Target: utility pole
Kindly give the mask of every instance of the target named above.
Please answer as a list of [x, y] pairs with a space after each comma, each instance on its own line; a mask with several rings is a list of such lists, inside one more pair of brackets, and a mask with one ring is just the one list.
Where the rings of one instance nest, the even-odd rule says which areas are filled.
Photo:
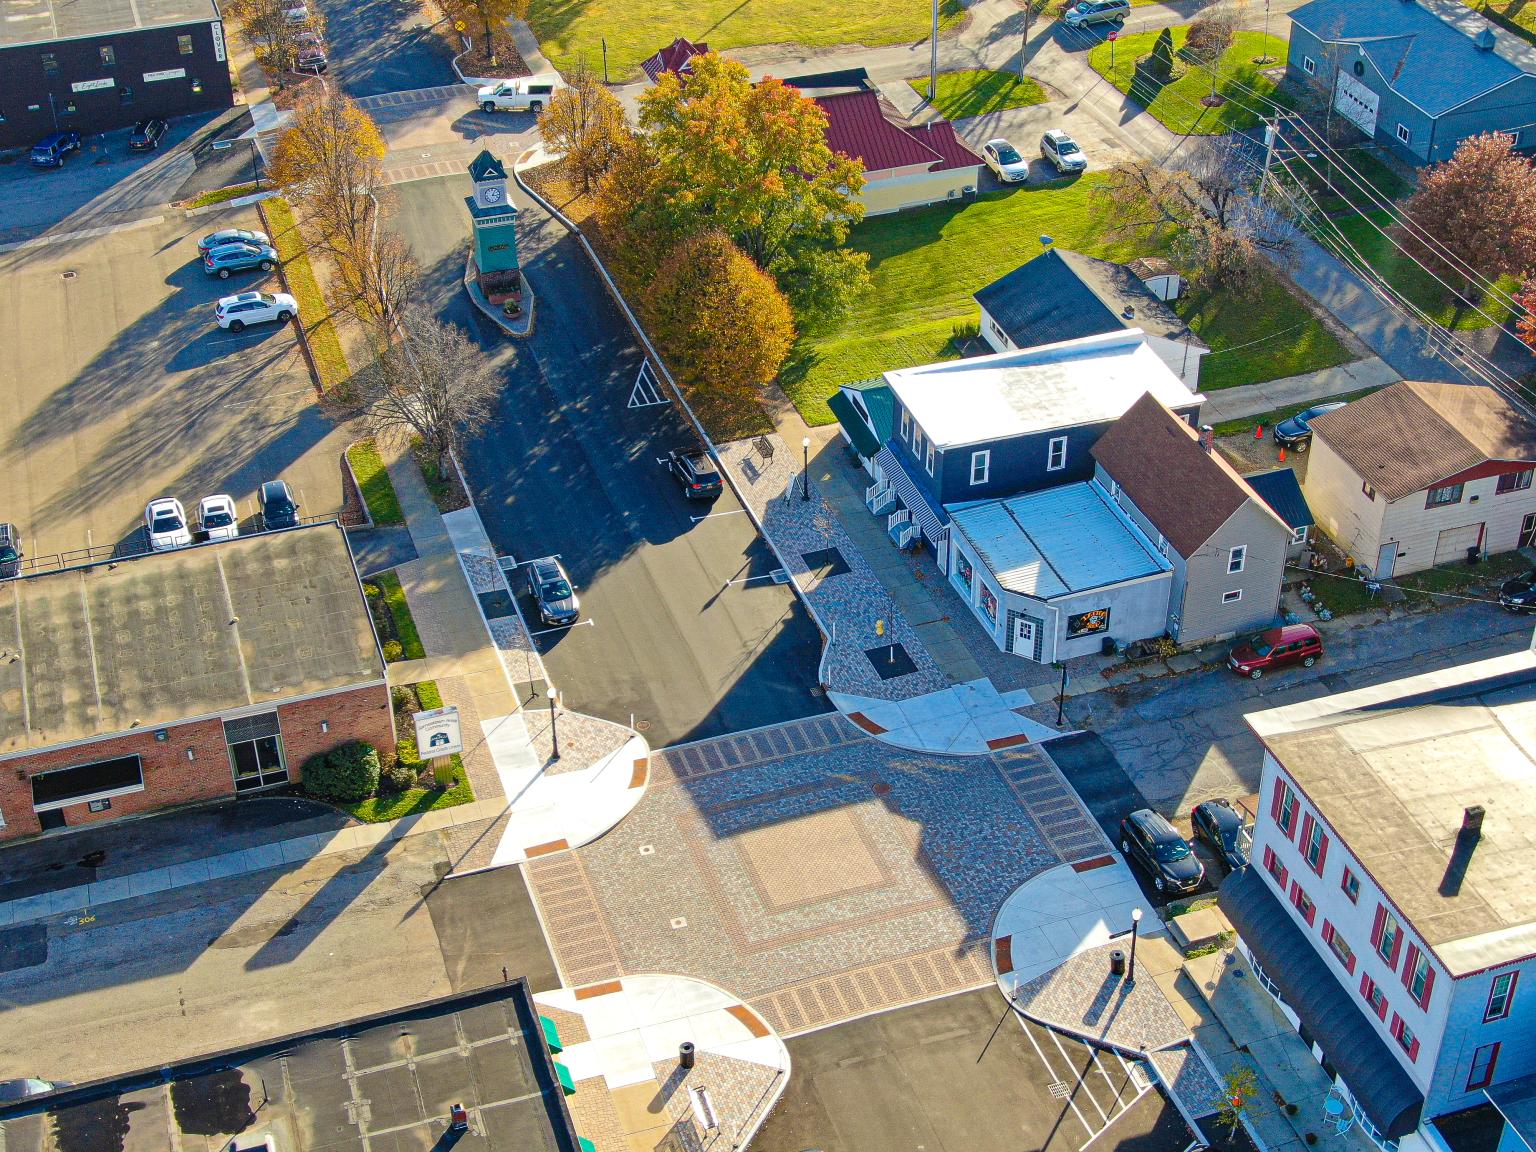
[[936, 100], [936, 82], [938, 66], [939, 16], [940, 11], [939, 0], [932, 0], [932, 34], [930, 64], [930, 80], [928, 90], [928, 101], [930, 105]]
[[1026, 51], [1028, 43], [1028, 38], [1032, 25], [1035, 12], [1034, 5], [1034, 0], [1025, 0], [1024, 7], [1024, 22], [1021, 43], [1020, 78], [1026, 78]]

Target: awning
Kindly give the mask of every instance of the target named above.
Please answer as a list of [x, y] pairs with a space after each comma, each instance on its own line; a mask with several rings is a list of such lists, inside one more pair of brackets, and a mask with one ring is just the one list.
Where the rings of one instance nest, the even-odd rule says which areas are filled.
[[908, 470], [901, 457], [887, 445], [879, 449], [875, 459], [903, 506], [908, 510], [928, 540], [937, 541], [940, 534], [949, 522], [949, 516], [928, 494], [925, 488]]
[[829, 398], [828, 405], [849, 437], [855, 450], [866, 459], [875, 456], [881, 448], [881, 443], [856, 410], [847, 394], [840, 390]]
[[1377, 1129], [1393, 1140], [1408, 1134], [1417, 1128], [1424, 1098], [1368, 1018], [1353, 993], [1341, 984], [1263, 879], [1257, 867], [1229, 875], [1218, 892], [1220, 906], [1323, 1053]]

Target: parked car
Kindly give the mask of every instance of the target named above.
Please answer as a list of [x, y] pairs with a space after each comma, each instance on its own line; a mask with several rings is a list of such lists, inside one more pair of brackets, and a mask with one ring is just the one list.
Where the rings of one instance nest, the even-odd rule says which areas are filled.
[[0, 579], [8, 579], [19, 575], [21, 561], [24, 555], [20, 548], [20, 535], [15, 525], [8, 523], [0, 523]]
[[155, 551], [165, 551], [187, 546], [193, 542], [184, 508], [177, 498], [163, 497], [151, 501], [146, 507], [144, 517], [150, 548]]
[[269, 236], [263, 232], [244, 229], [224, 229], [203, 237], [198, 246], [200, 257], [214, 249], [231, 244], [242, 243], [259, 247], [267, 247], [271, 244]]
[[0, 1081], [0, 1104], [16, 1102], [42, 1095], [69, 1086], [66, 1082], [55, 1082], [39, 1078], [18, 1078]]
[[234, 539], [239, 536], [238, 515], [234, 500], [228, 494], [219, 494], [202, 498], [198, 506], [198, 531], [209, 541]]
[[985, 162], [998, 179], [1005, 183], [1025, 182], [1029, 175], [1029, 163], [1007, 139], [996, 138], [983, 144], [982, 155]]
[[1240, 871], [1249, 865], [1244, 838], [1245, 821], [1225, 797], [1202, 802], [1194, 808], [1191, 819], [1195, 837], [1206, 844], [1229, 871]]
[[1536, 611], [1536, 569], [1532, 569], [1521, 575], [1504, 582], [1500, 587], [1499, 603], [1505, 610], [1518, 615]]
[[1080, 28], [1092, 24], [1123, 21], [1129, 16], [1131, 8], [1130, 0], [1080, 0], [1065, 12], [1063, 20], [1069, 27]]
[[233, 243], [210, 250], [203, 256], [203, 267], [207, 275], [227, 280], [233, 272], [259, 269], [263, 272], [270, 272], [278, 262], [278, 254], [272, 246], [258, 246], [242, 243]]
[[1312, 438], [1310, 421], [1328, 412], [1334, 411], [1346, 406], [1346, 402], [1336, 401], [1315, 405], [1275, 425], [1274, 436], [1278, 444], [1297, 452], [1304, 452], [1309, 448]]
[[287, 482], [282, 480], [275, 480], [262, 483], [259, 493], [262, 526], [265, 531], [294, 527], [299, 523], [298, 512], [299, 507]]
[[309, 18], [309, 13], [306, 5], [301, 2], [284, 7], [282, 11], [284, 20], [291, 25], [300, 25], [306, 23]]
[[298, 315], [298, 306], [294, 297], [286, 293], [266, 293], [253, 291], [222, 298], [216, 304], [216, 318], [219, 326], [234, 332], [241, 332], [248, 324], [270, 322], [285, 323]]
[[80, 133], [75, 131], [54, 132], [34, 145], [30, 154], [30, 163], [36, 167], [53, 168], [62, 167], [68, 154], [81, 149], [82, 142]]
[[1313, 626], [1306, 624], [1294, 624], [1270, 629], [1255, 635], [1233, 647], [1229, 652], [1228, 665], [1233, 671], [1253, 679], [1260, 679], [1266, 672], [1295, 664], [1310, 668], [1323, 656], [1322, 638]]
[[168, 129], [168, 123], [162, 119], [153, 118], [136, 122], [131, 131], [128, 143], [129, 150], [144, 151], [157, 149], [160, 141]]
[[556, 90], [564, 86], [563, 81], [557, 73], [545, 73], [521, 78], [495, 81], [478, 89], [477, 100], [482, 111], [488, 112], [503, 111], [528, 111], [536, 114], [542, 111]]
[[1062, 174], [1083, 172], [1087, 167], [1087, 160], [1080, 147], [1067, 132], [1059, 129], [1050, 129], [1042, 136], [1040, 147], [1042, 157], [1049, 162]]
[[1190, 845], [1165, 818], [1149, 809], [1139, 809], [1120, 822], [1120, 846], [1123, 854], [1147, 872], [1158, 892], [1184, 893], [1198, 889], [1204, 879], [1204, 867], [1194, 855]]
[[526, 575], [528, 590], [536, 605], [541, 619], [546, 624], [557, 626], [573, 624], [579, 619], [579, 601], [567, 574], [557, 557], [549, 556], [528, 562]]
[[307, 44], [299, 47], [295, 61], [295, 71], [313, 74], [320, 74], [328, 71], [328, 60], [326, 49], [320, 44]]
[[720, 495], [723, 489], [723, 481], [721, 475], [708, 455], [701, 450], [673, 450], [668, 454], [667, 467], [682, 487], [685, 496], [691, 499], [711, 499]]

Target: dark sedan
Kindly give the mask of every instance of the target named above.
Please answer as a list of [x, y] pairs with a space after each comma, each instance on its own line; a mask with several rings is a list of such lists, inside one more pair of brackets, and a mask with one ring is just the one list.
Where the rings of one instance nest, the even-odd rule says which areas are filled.
[[527, 568], [528, 589], [538, 609], [539, 617], [546, 625], [559, 626], [575, 624], [579, 618], [579, 601], [567, 574], [557, 557], [551, 556], [529, 561]]
[[1240, 871], [1249, 865], [1244, 838], [1245, 824], [1241, 816], [1225, 798], [1219, 798], [1198, 804], [1192, 812], [1191, 821], [1195, 836], [1206, 844], [1229, 871]]
[[1505, 610], [1518, 615], [1536, 611], [1536, 568], [1505, 582], [1500, 587], [1499, 603]]
[[1310, 422], [1319, 416], [1344, 407], [1346, 402], [1329, 402], [1313, 406], [1277, 424], [1274, 430], [1275, 439], [1280, 445], [1297, 452], [1304, 452], [1309, 448], [1312, 437]]
[[673, 450], [668, 457], [668, 468], [681, 486], [685, 496], [691, 499], [712, 499], [720, 495], [723, 489], [722, 477], [707, 454], [697, 450]]
[[131, 151], [147, 151], [157, 149], [160, 141], [168, 129], [166, 121], [159, 119], [146, 119], [135, 123], [130, 134], [128, 145]]

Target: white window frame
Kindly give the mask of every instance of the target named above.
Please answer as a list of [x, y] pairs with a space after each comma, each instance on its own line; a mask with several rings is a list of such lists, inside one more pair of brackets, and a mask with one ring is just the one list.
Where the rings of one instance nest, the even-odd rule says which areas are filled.
[[935, 467], [935, 450], [932, 441], [927, 441], [925, 448], [925, 466], [926, 470], [930, 476], [934, 475]]
[[901, 414], [901, 440], [906, 441], [910, 440], [911, 424], [911, 420], [909, 411], [903, 407]]
[[1411, 130], [1401, 122], [1396, 125], [1395, 133], [1398, 140], [1405, 145], [1411, 145], [1412, 139]]
[[1302, 63], [1303, 70], [1309, 75], [1316, 75], [1316, 63], [1314, 59], [1309, 56], [1303, 56]]
[[1065, 469], [1067, 462], [1067, 455], [1068, 437], [1064, 436], [1051, 437], [1048, 444], [1046, 471], [1059, 471]]
[[1370, 501], [1374, 502], [1376, 498], [1376, 491], [1372, 485], [1367, 481], [1362, 481], [1362, 492]]
[[1239, 545], [1229, 549], [1226, 573], [1230, 575], [1241, 573], [1245, 570], [1247, 545]]
[[970, 474], [970, 485], [986, 484], [989, 480], [990, 470], [990, 450], [978, 450], [971, 453]]
[[1243, 597], [1243, 589], [1234, 589], [1224, 593], [1222, 597], [1222, 604], [1229, 604], [1241, 601]]
[[1308, 537], [1309, 527], [1304, 525], [1293, 530], [1291, 540], [1292, 545], [1304, 545], [1307, 541]]

